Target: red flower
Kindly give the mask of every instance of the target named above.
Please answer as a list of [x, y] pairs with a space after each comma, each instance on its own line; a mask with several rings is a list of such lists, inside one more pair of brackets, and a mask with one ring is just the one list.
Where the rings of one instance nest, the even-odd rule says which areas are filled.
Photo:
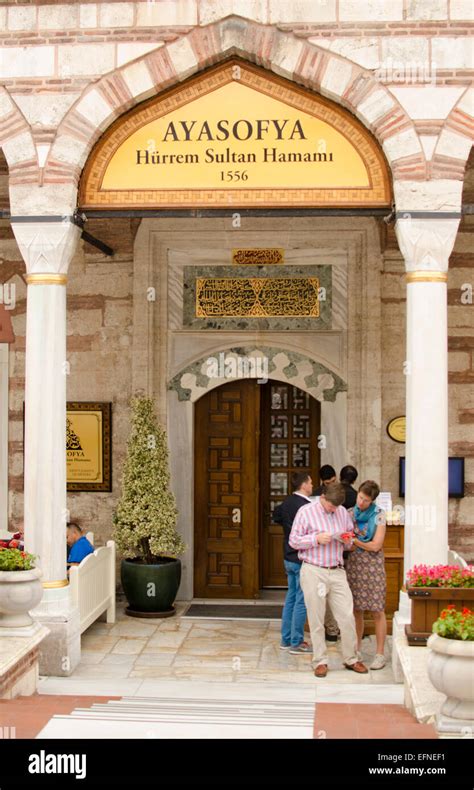
[[456, 606], [452, 604], [447, 606], [447, 609], [451, 610], [456, 609]]

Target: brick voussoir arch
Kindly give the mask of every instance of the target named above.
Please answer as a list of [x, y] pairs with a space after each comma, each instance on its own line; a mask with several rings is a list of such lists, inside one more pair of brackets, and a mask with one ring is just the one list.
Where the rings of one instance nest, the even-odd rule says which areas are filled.
[[385, 86], [376, 80], [371, 72], [340, 56], [287, 32], [239, 17], [232, 16], [203, 27], [197, 27], [180, 38], [121, 67], [90, 85], [65, 116], [57, 131], [45, 170], [44, 181], [57, 180], [59, 172], [63, 179], [77, 183], [78, 173], [83, 167], [94, 144], [111, 123], [129, 109], [165, 89], [175, 85], [209, 66], [235, 55], [317, 92], [343, 106], [356, 116], [371, 131], [382, 147], [394, 177], [401, 179], [426, 178], [426, 163], [423, 150], [413, 122]]
[[37, 183], [39, 170], [36, 149], [30, 127], [24, 117], [22, 113], [8, 92], [4, 87], [0, 87], [0, 145], [8, 165], [10, 184], [27, 183]]
[[436, 178], [448, 178], [463, 181], [467, 162], [473, 142], [474, 136], [474, 116], [472, 110], [474, 99], [474, 88], [468, 88], [461, 96], [445, 120], [439, 135], [437, 143], [433, 153], [431, 164], [431, 177]]

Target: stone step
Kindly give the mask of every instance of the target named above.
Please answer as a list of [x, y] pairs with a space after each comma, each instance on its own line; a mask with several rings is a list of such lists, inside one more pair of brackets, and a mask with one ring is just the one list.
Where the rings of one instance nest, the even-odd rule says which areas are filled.
[[[53, 738], [61, 733], [61, 737], [76, 737], [80, 732], [85, 737], [158, 737], [192, 737], [245, 738], [250, 737], [299, 738], [312, 738], [315, 702], [297, 702], [258, 700], [199, 700], [187, 698], [151, 698], [145, 699], [125, 698], [109, 704], [95, 704], [88, 708], [78, 708], [66, 716], [54, 716], [38, 737]], [[96, 735], [98, 731], [109, 735]]]
[[[370, 701], [363, 704], [336, 702], [329, 704], [313, 700], [291, 699], [266, 699], [255, 697], [242, 699], [226, 697], [212, 698], [197, 695], [141, 697], [125, 697], [104, 703], [98, 702], [89, 707], [77, 707], [67, 715], [54, 715], [37, 738], [173, 738], [276, 738], [312, 738], [317, 731], [325, 730], [318, 722], [318, 710], [335, 709], [336, 720], [341, 721], [339, 713], [345, 708], [351, 711], [351, 719], [358, 716], [357, 711], [368, 709], [377, 729], [383, 724], [396, 724], [413, 727], [414, 719], [401, 705], [387, 704], [386, 699], [392, 699], [391, 688], [370, 686]], [[360, 702], [365, 698], [359, 693]]]

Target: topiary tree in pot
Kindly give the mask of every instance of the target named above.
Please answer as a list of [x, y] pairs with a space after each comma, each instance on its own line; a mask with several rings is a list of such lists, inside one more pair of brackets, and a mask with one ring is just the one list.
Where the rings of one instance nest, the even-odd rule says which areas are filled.
[[130, 607], [125, 610], [131, 616], [147, 617], [168, 616], [175, 614], [173, 605], [181, 578], [181, 563], [178, 558], [185, 550], [185, 544], [176, 529], [177, 508], [174, 496], [170, 489], [169, 455], [165, 430], [157, 422], [154, 411], [154, 400], [144, 397], [133, 397], [131, 401], [131, 433], [128, 441], [122, 479], [122, 493], [114, 515], [114, 538], [123, 557], [121, 568], [121, 582]]

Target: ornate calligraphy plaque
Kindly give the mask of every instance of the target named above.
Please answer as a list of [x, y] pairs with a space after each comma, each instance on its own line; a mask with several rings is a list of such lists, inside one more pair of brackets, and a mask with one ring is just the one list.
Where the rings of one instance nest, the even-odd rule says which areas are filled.
[[256, 265], [279, 264], [284, 264], [284, 249], [264, 248], [257, 248], [255, 249], [232, 249], [232, 263], [240, 265]]
[[67, 491], [112, 491], [111, 468], [111, 403], [67, 402], [66, 436], [67, 476]]
[[391, 187], [388, 167], [378, 143], [355, 117], [334, 103], [291, 82], [245, 62], [236, 59], [207, 70], [135, 107], [116, 121], [97, 143], [88, 160], [81, 180], [79, 201], [82, 208], [158, 208], [233, 207], [391, 206]]
[[318, 298], [319, 280], [314, 277], [292, 277], [288, 278], [196, 278], [196, 317], [306, 317], [319, 317], [319, 302]]
[[332, 307], [333, 293], [331, 265], [310, 264], [250, 265], [223, 264], [217, 265], [187, 265], [173, 275], [175, 293], [182, 293], [182, 328], [201, 330], [244, 330], [300, 331], [328, 330], [332, 329]]

